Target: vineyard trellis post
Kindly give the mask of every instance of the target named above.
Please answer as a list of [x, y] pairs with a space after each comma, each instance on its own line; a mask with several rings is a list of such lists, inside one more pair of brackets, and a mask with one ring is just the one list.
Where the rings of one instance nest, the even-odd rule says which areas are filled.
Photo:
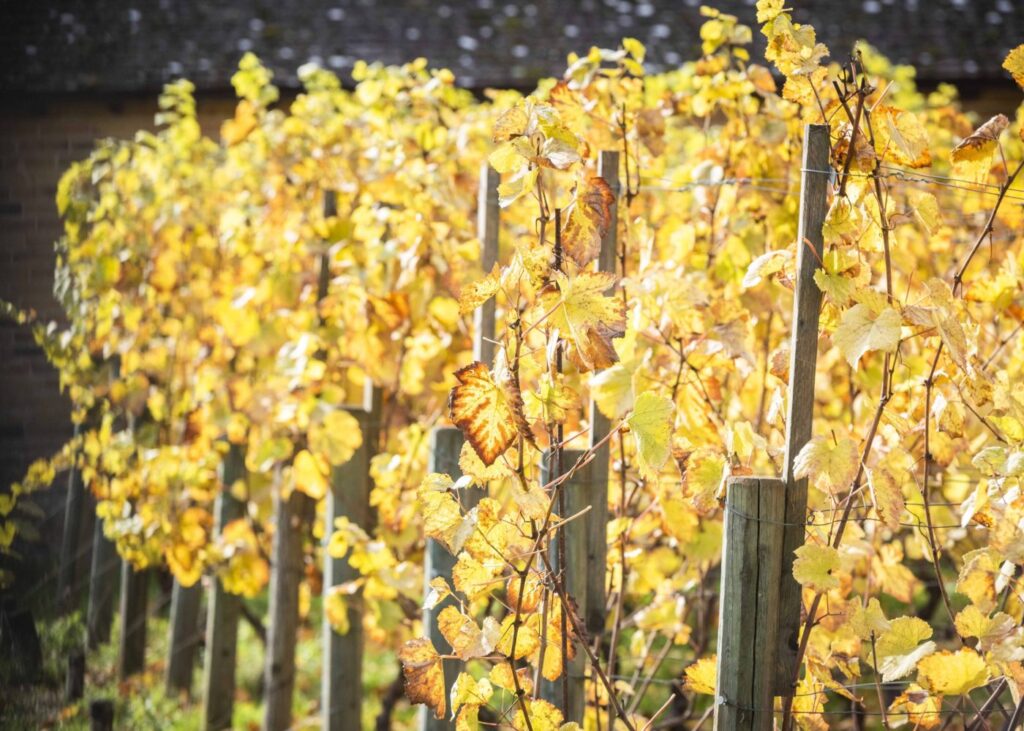
[[[347, 558], [333, 558], [327, 551], [335, 520], [342, 517], [369, 532], [371, 516], [370, 503], [370, 462], [378, 446], [371, 440], [372, 422], [380, 420], [380, 401], [374, 394], [377, 390], [368, 385], [363, 407], [349, 409], [349, 413], [355, 418], [364, 437], [363, 442], [348, 462], [332, 469], [330, 490], [327, 496], [323, 544], [324, 548], [323, 592], [325, 605], [334, 587], [357, 580], [360, 576], [359, 571], [351, 566]], [[325, 612], [323, 622], [323, 662], [321, 699], [322, 727], [325, 731], [340, 731], [361, 717], [363, 646], [364, 642], [362, 589], [346, 595], [348, 630], [344, 635], [336, 631]]]
[[147, 607], [150, 572], [146, 569], [136, 570], [128, 560], [121, 559], [121, 578], [119, 656], [118, 676], [121, 681], [144, 670], [147, 627]]
[[827, 210], [830, 152], [829, 129], [823, 125], [805, 126], [796, 262], [797, 278], [793, 309], [785, 463], [783, 477], [740, 477], [729, 480], [725, 508], [721, 581], [715, 721], [715, 731], [769, 731], [773, 724], [773, 697], [793, 694], [798, 668], [799, 627], [801, 611], [801, 587], [792, 576], [793, 553], [805, 541], [807, 497], [807, 480], [793, 480], [793, 460], [811, 436], [821, 293], [813, 278], [823, 253], [822, 228]]
[[808, 479], [793, 479], [794, 459], [811, 438], [818, 343], [818, 327], [822, 293], [813, 277], [823, 258], [823, 226], [828, 209], [827, 197], [829, 184], [830, 146], [828, 125], [806, 125], [804, 137], [796, 265], [797, 274], [793, 308], [789, 374], [790, 383], [784, 468], [782, 478], [786, 483], [786, 501], [781, 573], [779, 646], [776, 661], [777, 695], [792, 695], [799, 664], [798, 653], [802, 597], [801, 588], [792, 575], [794, 551], [805, 542]]
[[200, 632], [199, 623], [202, 594], [201, 584], [199, 580], [188, 588], [175, 579], [173, 583], [168, 634], [168, 652], [165, 680], [168, 692], [171, 696], [182, 691], [190, 694], [196, 653], [199, 647]]
[[273, 520], [274, 532], [271, 564], [264, 683], [265, 690], [263, 724], [264, 731], [282, 731], [290, 727], [295, 677], [295, 647], [300, 615], [300, 586], [303, 574], [303, 538], [315, 505], [309, 496], [293, 488], [288, 496], [283, 495], [279, 469], [273, 483]]
[[[58, 583], [58, 605], [61, 613], [70, 612], [78, 603], [78, 590], [80, 582], [77, 570], [83, 542], [81, 538], [82, 526], [88, 504], [85, 488], [81, 472], [77, 463], [80, 448], [75, 450], [75, 460], [69, 471], [65, 504], [64, 521]], [[75, 423], [74, 428], [74, 439], [78, 440], [82, 438], [87, 428], [84, 424]]]
[[97, 518], [94, 524], [88, 600], [86, 617], [87, 631], [87, 645], [89, 649], [95, 649], [110, 639], [114, 610], [114, 598], [117, 591], [119, 559], [115, 544], [107, 538], [104, 532], [104, 520]]
[[[500, 209], [497, 189], [500, 183], [500, 175], [485, 161], [481, 166], [478, 191], [477, 231], [481, 246], [480, 262], [484, 273], [489, 273], [499, 259]], [[436, 427], [430, 437], [428, 472], [448, 474], [457, 481], [461, 476], [459, 460], [464, 438], [460, 430], [454, 427]], [[491, 366], [495, 356], [495, 302], [493, 297], [474, 311], [473, 359]], [[441, 576], [450, 584], [456, 559], [442, 543], [427, 538], [424, 555], [424, 600], [431, 594], [430, 581]], [[424, 631], [435, 647], [442, 653], [451, 652], [450, 646], [441, 633], [436, 620], [444, 608], [455, 604], [455, 600], [449, 597], [432, 608], [423, 608], [422, 615]], [[442, 731], [452, 726], [446, 719], [436, 719], [430, 710], [423, 706], [419, 713], [419, 731]], [[460, 490], [459, 498], [462, 508], [467, 512], [475, 508], [485, 493], [486, 487]], [[443, 664], [446, 697], [450, 696], [451, 688], [458, 674], [458, 663], [446, 660]]]
[[[593, 595], [591, 586], [604, 583], [604, 571], [595, 574], [593, 564], [588, 562], [593, 551], [593, 501], [596, 490], [591, 478], [596, 460], [578, 469], [558, 488], [564, 495], [565, 514], [558, 517], [563, 520], [574, 518], [559, 528], [565, 535], [565, 567], [561, 565], [555, 539], [547, 553], [549, 561], [548, 569], [555, 575], [559, 575], [566, 594], [576, 602], [576, 607], [566, 609], [575, 612], [582, 619], [590, 615], [589, 597]], [[586, 652], [577, 646], [573, 660], [567, 661], [563, 658], [563, 676], [554, 681], [540, 680], [540, 696], [560, 709], [566, 722], [582, 723], [586, 699], [585, 690]], [[546, 453], [541, 480], [545, 485], [565, 473], [585, 455], [581, 450], [564, 450], [561, 454], [562, 470], [551, 464], [551, 452]], [[568, 643], [572, 642], [572, 624], [567, 622], [564, 628]], [[561, 652], [561, 647], [552, 648], [549, 644], [547, 651]]]
[[[238, 623], [240, 618], [242, 597], [226, 591], [220, 579], [214, 575], [211, 579], [207, 607], [206, 642], [204, 657], [203, 692], [203, 726], [206, 731], [220, 731], [231, 726], [235, 683]], [[240, 445], [231, 445], [221, 464], [221, 480], [223, 487], [215, 501], [215, 535], [219, 535], [227, 524], [242, 517], [245, 505], [231, 493], [231, 486], [245, 476], [244, 450]]]
[[[607, 562], [608, 491], [610, 450], [609, 442], [605, 439], [611, 428], [610, 420], [598, 409], [596, 401], [592, 397], [589, 407], [591, 424], [590, 435], [590, 448], [595, 451], [589, 467], [589, 502], [592, 510], [584, 519], [589, 528], [588, 534], [586, 563], [582, 564], [590, 572], [596, 571], [601, 578], [587, 583], [586, 613], [581, 614], [589, 635], [600, 636], [605, 630], [606, 590], [605, 578]], [[618, 203], [620, 192], [619, 168], [620, 156], [618, 151], [601, 151], [598, 160], [598, 176], [602, 177], [613, 193], [608, 227], [602, 240], [597, 263], [598, 271], [615, 273], [618, 253]]]

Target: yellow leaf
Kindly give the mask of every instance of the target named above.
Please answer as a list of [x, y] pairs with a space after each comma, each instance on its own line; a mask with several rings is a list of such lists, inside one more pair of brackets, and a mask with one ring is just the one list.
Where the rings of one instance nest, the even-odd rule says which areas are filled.
[[857, 443], [849, 437], [838, 438], [818, 436], [811, 439], [798, 453], [793, 464], [793, 474], [796, 479], [808, 478], [818, 487], [832, 492], [849, 488], [857, 472], [860, 460]]
[[496, 294], [500, 290], [501, 282], [501, 272], [499, 267], [496, 263], [491, 272], [481, 279], [469, 282], [463, 285], [459, 297], [459, 312], [464, 315], [472, 312]]
[[608, 230], [611, 220], [611, 207], [614, 203], [614, 194], [603, 178], [592, 176], [577, 182], [574, 198], [567, 210], [567, 216], [563, 227], [561, 241], [564, 253], [582, 268], [595, 259], [600, 251], [602, 241]]
[[358, 421], [346, 411], [339, 409], [327, 413], [321, 422], [312, 424], [307, 435], [310, 449], [322, 456], [333, 466], [339, 466], [349, 461], [364, 440]]
[[[484, 465], [472, 445], [468, 442], [464, 442], [460, 450], [459, 467], [463, 475], [471, 477], [475, 485], [486, 486], [491, 480], [498, 480], [512, 475], [513, 471], [509, 467], [504, 460], [498, 460], [489, 466]], [[517, 450], [513, 449], [509, 453], [508, 462], [514, 464]]]
[[1018, 85], [1024, 88], [1024, 43], [1011, 50], [1005, 58], [1002, 67], [1009, 72]]
[[669, 456], [675, 406], [669, 398], [650, 392], [644, 392], [636, 399], [633, 411], [626, 421], [635, 440], [640, 472], [650, 479], [655, 479], [658, 473], [664, 465]]
[[844, 355], [852, 368], [856, 368], [858, 362], [863, 354], [870, 351], [878, 351], [891, 352], [895, 350], [900, 340], [902, 321], [900, 314], [893, 307], [885, 306], [877, 313], [868, 304], [860, 303], [855, 305], [844, 312], [840, 323], [833, 336], [833, 341]]
[[446, 706], [444, 676], [441, 659], [430, 641], [424, 638], [418, 638], [406, 642], [398, 653], [403, 669], [406, 695], [412, 704], [425, 704], [434, 711], [435, 718], [444, 719]]
[[499, 625], [493, 617], [485, 617], [482, 630], [472, 618], [464, 615], [454, 606], [447, 606], [440, 614], [437, 619], [438, 628], [456, 654], [464, 661], [490, 654], [498, 641]]
[[905, 502], [901, 487], [894, 474], [888, 469], [884, 467], [879, 467], [867, 470], [867, 479], [875, 509], [884, 524], [891, 530], [895, 531], [899, 529], [900, 519], [905, 507]]
[[527, 725], [522, 709], [518, 707], [514, 720], [513, 727], [516, 731], [527, 731], [531, 728], [535, 731], [558, 731], [564, 719], [561, 711], [549, 702], [541, 699], [526, 700], [527, 707], [531, 724]]
[[960, 142], [951, 152], [950, 158], [956, 174], [971, 180], [982, 181], [988, 176], [993, 156], [997, 149], [999, 136], [1009, 125], [1009, 119], [1004, 115], [1000, 114], [991, 118]]
[[345, 593], [341, 586], [333, 586], [329, 591], [324, 601], [324, 614], [334, 631], [341, 635], [347, 634], [350, 628], [350, 624], [348, 612], [348, 603], [345, 597]]
[[872, 115], [876, 149], [881, 158], [907, 167], [916, 168], [928, 167], [931, 163], [931, 157], [928, 147], [928, 135], [915, 113], [887, 106], [876, 106]]
[[717, 655], [712, 655], [698, 660], [686, 668], [684, 688], [698, 694], [715, 695], [716, 687], [717, 661]]
[[794, 578], [802, 585], [820, 592], [829, 590], [839, 586], [839, 578], [832, 574], [840, 568], [840, 558], [837, 550], [830, 546], [821, 546], [813, 544], [805, 544], [796, 550], [792, 569]]
[[459, 383], [452, 391], [449, 401], [450, 415], [453, 423], [459, 427], [485, 466], [489, 466], [514, 443], [519, 436], [529, 437], [530, 431], [525, 422], [522, 399], [511, 383], [503, 387], [496, 383], [486, 365], [480, 362], [474, 362], [454, 373]]
[[295, 455], [292, 468], [295, 489], [307, 495], [315, 500], [320, 500], [326, 495], [328, 487], [325, 475], [327, 469], [325, 465], [306, 449]]
[[865, 607], [858, 603], [855, 607], [849, 618], [850, 627], [857, 636], [864, 640], [870, 640], [872, 634], [877, 636], [890, 629], [891, 624], [885, 617], [877, 598], [872, 597]]
[[[511, 668], [507, 662], [502, 662], [493, 666], [489, 674], [489, 678], [492, 684], [511, 692], [515, 692], [516, 686], [516, 681], [513, 677]], [[529, 668], [525, 667], [517, 670], [516, 675], [520, 687], [524, 690], [527, 695], [531, 694], [533, 689], [532, 676]]]
[[928, 639], [932, 636], [932, 630], [927, 623], [917, 617], [899, 617], [889, 622], [890, 628], [877, 637], [875, 648], [878, 664], [884, 682], [890, 682], [901, 679], [913, 671], [920, 659], [929, 655], [935, 651], [937, 645]]
[[893, 726], [897, 720], [892, 717], [903, 714], [907, 715], [907, 722], [913, 725], [914, 729], [930, 729], [938, 727], [943, 722], [942, 698], [931, 695], [916, 683], [911, 683], [903, 693], [893, 701], [889, 708], [890, 722]]
[[568, 342], [567, 356], [583, 372], [609, 367], [619, 359], [611, 343], [612, 338], [623, 336], [625, 329], [625, 310], [621, 298], [608, 296], [603, 293], [617, 281], [615, 275], [604, 272], [584, 271], [571, 278], [559, 272], [555, 276], [555, 283], [544, 290], [540, 300], [540, 309], [543, 315], [550, 312], [550, 322]]
[[959, 696], [967, 693], [986, 684], [991, 676], [987, 663], [977, 652], [969, 648], [963, 647], [958, 652], [944, 651], [932, 654], [918, 663], [918, 683], [924, 688], [936, 694]]
[[476, 679], [466, 672], [462, 672], [456, 679], [452, 687], [450, 695], [451, 714], [456, 715], [464, 705], [473, 706], [478, 706], [488, 703], [493, 693], [493, 687], [487, 678]]

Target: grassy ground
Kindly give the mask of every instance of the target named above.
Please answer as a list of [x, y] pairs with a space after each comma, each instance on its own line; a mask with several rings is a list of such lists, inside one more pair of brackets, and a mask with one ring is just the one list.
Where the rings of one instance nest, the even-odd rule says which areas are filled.
[[[5, 687], [0, 708], [0, 728], [14, 731], [44, 729], [84, 730], [89, 728], [89, 703], [96, 699], [112, 699], [116, 705], [115, 728], [143, 731], [173, 729], [183, 731], [198, 731], [201, 727], [201, 698], [167, 695], [163, 678], [167, 646], [168, 624], [166, 616], [151, 616], [147, 626], [147, 664], [145, 672], [122, 683], [117, 680], [117, 619], [112, 633], [113, 641], [88, 654], [85, 698], [68, 706], [63, 703], [65, 669], [69, 653], [82, 642], [83, 628], [79, 616], [39, 624], [45, 664], [40, 683]], [[296, 650], [297, 675], [293, 709], [294, 729], [319, 729], [320, 657], [321, 639], [319, 602], [315, 600], [300, 632]], [[239, 627], [236, 700], [232, 726], [236, 729], [258, 729], [262, 717], [261, 694], [264, 646], [250, 625], [243, 620]], [[362, 728], [373, 728], [381, 707], [381, 698], [398, 674], [398, 664], [393, 652], [370, 649], [364, 659], [364, 700]], [[404, 700], [397, 706], [392, 729], [411, 728], [414, 712]], [[202, 673], [201, 657], [197, 657], [193, 688], [198, 696]], [[253, 604], [253, 610], [259, 616], [264, 608]]]

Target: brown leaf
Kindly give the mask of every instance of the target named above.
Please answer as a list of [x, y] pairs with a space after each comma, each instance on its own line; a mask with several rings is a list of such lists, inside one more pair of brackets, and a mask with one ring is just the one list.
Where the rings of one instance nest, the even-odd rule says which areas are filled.
[[585, 266], [596, 258], [600, 251], [602, 240], [606, 234], [611, 220], [611, 208], [615, 198], [614, 194], [603, 178], [594, 176], [577, 184], [575, 198], [568, 208], [568, 216], [562, 232], [562, 244], [564, 252], [580, 266]]
[[1009, 126], [1009, 119], [1004, 114], [998, 114], [979, 127], [970, 135], [960, 142], [951, 152], [951, 160], [955, 163], [967, 160], [971, 160], [991, 153], [1000, 134]]
[[406, 642], [399, 652], [399, 658], [402, 664], [406, 694], [410, 702], [414, 704], [424, 703], [434, 711], [435, 718], [442, 720], [445, 716], [446, 706], [444, 676], [440, 657], [430, 641], [425, 638], [418, 638]]
[[501, 385], [496, 383], [486, 365], [477, 361], [455, 372], [455, 376], [459, 383], [451, 392], [449, 399], [450, 416], [453, 422], [464, 434], [485, 466], [489, 466], [514, 443], [520, 435], [532, 441], [532, 435], [524, 417], [522, 396], [512, 383]]

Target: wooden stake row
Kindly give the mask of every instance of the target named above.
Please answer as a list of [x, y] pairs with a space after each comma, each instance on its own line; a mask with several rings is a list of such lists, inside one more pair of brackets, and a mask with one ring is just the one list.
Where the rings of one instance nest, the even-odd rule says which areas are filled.
[[797, 283], [794, 297], [785, 465], [782, 478], [748, 477], [730, 479], [727, 489], [721, 581], [715, 731], [770, 731], [773, 725], [773, 697], [792, 694], [799, 667], [798, 649], [802, 602], [801, 588], [792, 576], [793, 552], [805, 542], [807, 499], [807, 479], [795, 480], [792, 475], [794, 458], [811, 438], [821, 292], [812, 278], [824, 255], [822, 228], [827, 210], [828, 170], [830, 159], [829, 127], [822, 125], [805, 126], [797, 252]]

